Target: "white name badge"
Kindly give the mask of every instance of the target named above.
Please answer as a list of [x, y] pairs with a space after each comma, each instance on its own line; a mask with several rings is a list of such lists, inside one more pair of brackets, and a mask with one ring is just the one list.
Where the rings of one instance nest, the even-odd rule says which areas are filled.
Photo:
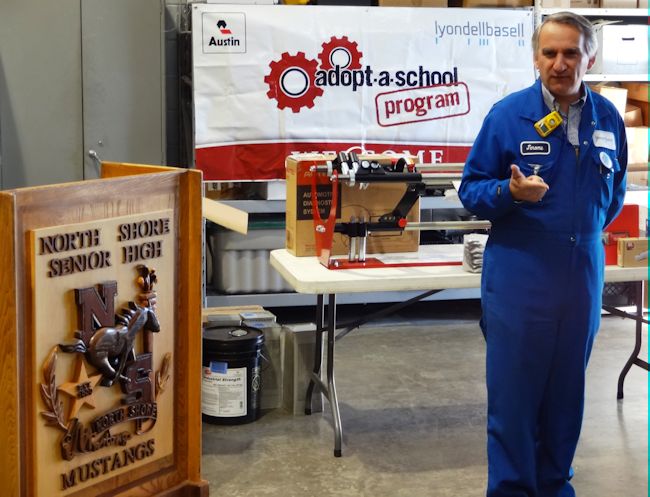
[[593, 134], [593, 142], [596, 147], [601, 147], [616, 151], [616, 146], [614, 134], [612, 132], [599, 130], [595, 130]]

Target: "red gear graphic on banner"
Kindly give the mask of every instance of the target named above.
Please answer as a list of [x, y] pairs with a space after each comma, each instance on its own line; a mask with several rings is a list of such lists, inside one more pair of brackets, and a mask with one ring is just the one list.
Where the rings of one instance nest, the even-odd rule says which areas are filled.
[[332, 61], [332, 56], [336, 51], [341, 50], [345, 51], [348, 55], [349, 61], [347, 65], [340, 68], [344, 69], [353, 70], [361, 69], [361, 65], [360, 61], [363, 54], [359, 51], [357, 42], [351, 42], [346, 35], [341, 38], [331, 37], [329, 42], [323, 43], [322, 46], [323, 50], [318, 56], [321, 62], [320, 68], [324, 70], [329, 70], [334, 68]]
[[[271, 99], [276, 99], [278, 103], [278, 108], [283, 109], [287, 107], [291, 108], [294, 113], [298, 113], [302, 107], [313, 108], [315, 98], [322, 95], [323, 90], [315, 85], [315, 76], [318, 64], [317, 61], [306, 59], [304, 52], [298, 52], [294, 55], [284, 52], [279, 61], [274, 61], [269, 64], [271, 71], [264, 79], [270, 88], [266, 95]], [[290, 74], [304, 78], [304, 82], [303, 86], [299, 91], [295, 91], [287, 87], [287, 81], [284, 79]]]

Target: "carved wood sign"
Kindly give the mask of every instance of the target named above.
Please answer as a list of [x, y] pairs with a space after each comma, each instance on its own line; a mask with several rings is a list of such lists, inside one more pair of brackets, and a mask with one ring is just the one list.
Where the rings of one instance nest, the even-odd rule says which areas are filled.
[[28, 246], [32, 252], [33, 322], [37, 340], [34, 346], [36, 364], [42, 364], [36, 382], [40, 417], [35, 436], [39, 496], [68, 496], [105, 479], [172, 456], [174, 435], [174, 396], [172, 363], [174, 344], [175, 311], [174, 298], [177, 239], [173, 210], [166, 210], [141, 215], [113, 218], [99, 222], [67, 225], [31, 230]]

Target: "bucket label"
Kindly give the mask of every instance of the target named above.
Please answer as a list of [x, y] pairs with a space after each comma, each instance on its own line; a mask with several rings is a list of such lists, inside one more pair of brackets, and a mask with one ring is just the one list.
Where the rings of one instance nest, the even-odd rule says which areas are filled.
[[239, 417], [247, 415], [247, 368], [228, 368], [226, 373], [213, 372], [210, 367], [204, 367], [202, 378], [202, 413], [210, 416], [221, 417]]
[[210, 371], [213, 373], [217, 373], [226, 374], [228, 369], [228, 366], [227, 362], [211, 361], [210, 364]]

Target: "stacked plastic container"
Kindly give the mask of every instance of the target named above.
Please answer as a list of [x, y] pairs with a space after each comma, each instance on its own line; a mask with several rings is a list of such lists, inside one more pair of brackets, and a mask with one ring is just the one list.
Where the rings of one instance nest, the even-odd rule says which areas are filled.
[[248, 234], [244, 235], [235, 232], [223, 230], [215, 230], [210, 235], [210, 239], [212, 251], [212, 283], [217, 291], [227, 294], [240, 294], [290, 292], [291, 288], [271, 266], [269, 260], [271, 250], [285, 247], [285, 223], [275, 221], [250, 223]]

